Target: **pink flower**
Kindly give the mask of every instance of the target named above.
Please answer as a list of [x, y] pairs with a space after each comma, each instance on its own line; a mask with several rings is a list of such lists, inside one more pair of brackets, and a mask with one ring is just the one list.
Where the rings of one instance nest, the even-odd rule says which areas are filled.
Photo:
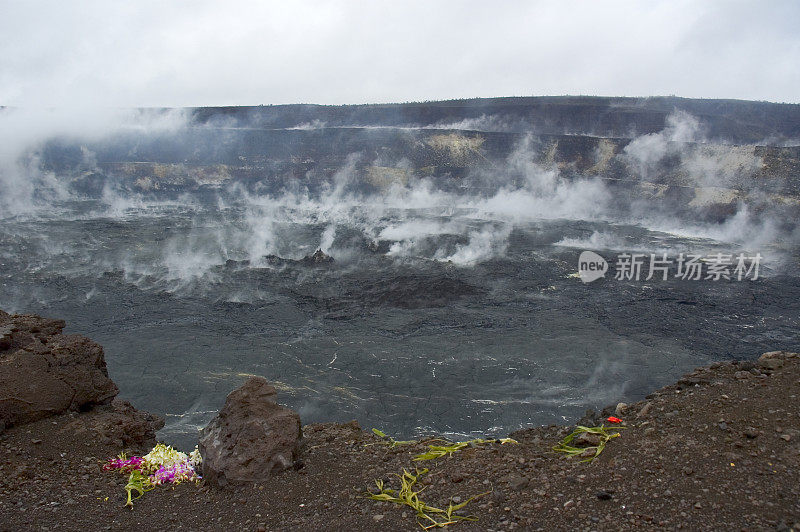
[[109, 459], [103, 467], [103, 470], [111, 470], [118, 469], [125, 473], [135, 469], [140, 469], [144, 461], [141, 457], [135, 456], [128, 458], [115, 458]]

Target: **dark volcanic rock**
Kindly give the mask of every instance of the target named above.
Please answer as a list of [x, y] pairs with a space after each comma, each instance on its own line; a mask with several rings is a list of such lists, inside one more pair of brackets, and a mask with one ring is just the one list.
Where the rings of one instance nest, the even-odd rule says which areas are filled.
[[406, 275], [365, 284], [359, 295], [365, 300], [376, 306], [412, 309], [431, 307], [442, 307], [465, 296], [480, 294], [480, 290], [461, 280], [445, 276], [431, 277], [426, 277], [414, 275]]
[[[320, 249], [317, 249], [314, 253], [306, 256], [301, 259], [284, 258], [274, 254], [264, 256], [263, 259], [269, 264], [275, 266], [310, 266], [329, 265], [335, 262], [333, 257], [329, 256]], [[239, 262], [228, 260], [225, 267], [245, 266], [249, 266], [249, 261], [243, 261]]]
[[334, 262], [334, 258], [324, 253], [321, 249], [317, 249], [317, 251], [311, 255], [305, 257], [300, 261], [304, 264], [309, 265], [324, 264], [328, 264]]
[[293, 411], [276, 403], [276, 390], [262, 377], [252, 377], [242, 386], [229, 394], [223, 407], [215, 418], [200, 433], [199, 449], [203, 459], [203, 476], [208, 483], [221, 486], [233, 483], [260, 481], [291, 467], [298, 457], [300, 441], [302, 435], [299, 415]]
[[127, 448], [134, 447], [150, 447], [155, 443], [156, 431], [164, 427], [165, 421], [161, 416], [154, 414], [137, 410], [127, 401], [116, 399], [110, 404], [98, 406], [93, 411], [93, 415], [84, 420], [82, 415], [72, 423], [75, 432], [87, 432], [104, 444]]
[[792, 357], [792, 354], [784, 351], [773, 351], [762, 354], [758, 359], [758, 363], [761, 368], [768, 370], [775, 370], [784, 367], [784, 359]]
[[30, 315], [10, 315], [0, 310], [0, 424], [7, 426], [27, 423], [70, 410], [79, 410], [110, 402], [118, 394], [118, 388], [108, 375], [102, 346], [82, 336], [60, 334], [66, 324], [61, 320], [52, 320]]

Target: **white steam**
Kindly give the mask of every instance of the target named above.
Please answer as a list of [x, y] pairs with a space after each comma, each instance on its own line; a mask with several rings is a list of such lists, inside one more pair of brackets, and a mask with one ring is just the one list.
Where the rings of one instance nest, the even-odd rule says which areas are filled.
[[[271, 268], [275, 262], [265, 259], [273, 254], [285, 259], [300, 259], [320, 248], [345, 266], [359, 255], [357, 235], [377, 249], [380, 242], [387, 257], [398, 261], [440, 261], [466, 268], [507, 255], [514, 228], [530, 228], [532, 222], [566, 220], [638, 225], [673, 235], [735, 243], [757, 251], [781, 238], [780, 223], [761, 213], [757, 217], [743, 202], [724, 223], [684, 223], [668, 212], [637, 211], [632, 218], [618, 212], [613, 191], [605, 183], [603, 176], [567, 179], [555, 163], [544, 163], [533, 136], [526, 136], [506, 159], [472, 172], [459, 190], [443, 190], [434, 179], [414, 176], [412, 165], [406, 164], [408, 179], [393, 182], [379, 192], [364, 192], [359, 168], [366, 154], [353, 153], [316, 194], [296, 182], [280, 192], [267, 195], [254, 193], [241, 184], [230, 184], [210, 207], [189, 193], [175, 200], [155, 200], [106, 186], [101, 197], [102, 208], [82, 217], [155, 219], [179, 211], [194, 222], [171, 231], [166, 238], [147, 242], [145, 247], [102, 259], [107, 269], [123, 271], [134, 282], [155, 282], [167, 290], [196, 282], [215, 281], [214, 271], [228, 260], [249, 261], [253, 267]], [[58, 176], [40, 169], [39, 150], [47, 140], [58, 136], [87, 143], [126, 131], [166, 135], [181, 134], [188, 120], [182, 113], [141, 112], [73, 113], [0, 110], [0, 205], [3, 217], [50, 208], [70, 195]], [[702, 122], [680, 111], [669, 116], [665, 130], [632, 140], [621, 156], [641, 170], [641, 180], [656, 172], [667, 156], [679, 159], [690, 186], [725, 185], [732, 175], [745, 174], [756, 170], [751, 146], [722, 148], [696, 142], [704, 140]], [[585, 248], [657, 252], [673, 244], [632, 243], [607, 229], [582, 237], [563, 237], [555, 245]], [[495, 117], [480, 117], [479, 122], [459, 124], [466, 128], [499, 127]], [[88, 171], [97, 166], [92, 151], [83, 148], [80, 162]]]
[[437, 122], [436, 124], [424, 126], [424, 129], [464, 130], [476, 131], [499, 132], [504, 132], [513, 130], [508, 119], [497, 115], [489, 115], [483, 114], [476, 118], [466, 118], [462, 120], [454, 122]]
[[[187, 118], [183, 110], [164, 111], [84, 108], [33, 109], [3, 108], [0, 112], [0, 218], [32, 212], [51, 209], [54, 201], [63, 200], [69, 196], [64, 183], [53, 172], [44, 171], [41, 166], [40, 153], [46, 142], [56, 139], [80, 143], [87, 143], [100, 140], [125, 131], [132, 131], [154, 135], [177, 133], [186, 126]], [[96, 163], [93, 153], [82, 146], [83, 164], [87, 170], [93, 170]]]
[[645, 178], [651, 175], [655, 166], [663, 160], [669, 154], [679, 153], [683, 148], [682, 143], [699, 142], [703, 141], [703, 129], [699, 120], [685, 111], [675, 111], [667, 117], [665, 129], [658, 133], [649, 134], [637, 137], [625, 147], [624, 152], [638, 168], [641, 176]]
[[333, 244], [335, 240], [336, 232], [336, 224], [329, 224], [323, 232], [320, 243], [319, 248], [321, 250], [325, 253], [329, 253]]
[[508, 245], [508, 237], [511, 231], [511, 225], [505, 225], [498, 229], [491, 227], [487, 227], [477, 231], [470, 232], [468, 245], [459, 245], [455, 253], [446, 257], [441, 257], [441, 260], [453, 263], [460, 266], [471, 266], [476, 264], [504, 254]]

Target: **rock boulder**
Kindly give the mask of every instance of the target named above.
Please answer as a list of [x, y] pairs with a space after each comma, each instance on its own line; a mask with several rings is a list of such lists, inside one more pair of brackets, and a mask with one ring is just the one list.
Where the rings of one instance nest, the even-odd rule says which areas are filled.
[[215, 418], [200, 433], [199, 449], [203, 459], [203, 477], [209, 484], [221, 486], [233, 484], [262, 481], [292, 466], [298, 458], [302, 434], [300, 418], [297, 413], [276, 403], [277, 391], [262, 377], [252, 377], [242, 386], [229, 394], [223, 407]]
[[156, 442], [156, 432], [164, 426], [165, 422], [164, 417], [135, 409], [129, 402], [118, 399], [114, 399], [110, 404], [94, 407], [91, 412], [78, 416], [69, 424], [71, 429], [78, 433], [88, 433], [104, 444], [128, 449], [135, 448], [150, 449]]
[[60, 334], [66, 324], [61, 320], [53, 320], [31, 315], [10, 315], [0, 310], [0, 426], [8, 427], [34, 421], [71, 410], [84, 410], [96, 405], [109, 403], [118, 394], [118, 388], [108, 375], [102, 346], [82, 336]]
[[306, 265], [310, 265], [329, 264], [334, 262], [334, 258], [324, 253], [321, 249], [317, 249], [316, 252], [301, 259], [301, 262]]

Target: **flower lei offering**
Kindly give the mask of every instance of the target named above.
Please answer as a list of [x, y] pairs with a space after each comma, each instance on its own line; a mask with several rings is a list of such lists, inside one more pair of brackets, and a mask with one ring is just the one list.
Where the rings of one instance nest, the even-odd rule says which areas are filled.
[[[187, 455], [164, 444], [157, 444], [148, 454], [143, 457], [134, 456], [128, 457], [122, 452], [118, 457], [108, 459], [103, 467], [104, 471], [117, 471], [128, 475], [128, 482], [125, 488], [127, 495], [126, 506], [133, 507], [133, 498], [137, 499], [145, 493], [160, 485], [169, 484], [176, 485], [186, 481], [198, 482], [201, 478], [196, 469], [202, 461], [198, 448]], [[138, 495], [133, 497], [134, 490]]]

